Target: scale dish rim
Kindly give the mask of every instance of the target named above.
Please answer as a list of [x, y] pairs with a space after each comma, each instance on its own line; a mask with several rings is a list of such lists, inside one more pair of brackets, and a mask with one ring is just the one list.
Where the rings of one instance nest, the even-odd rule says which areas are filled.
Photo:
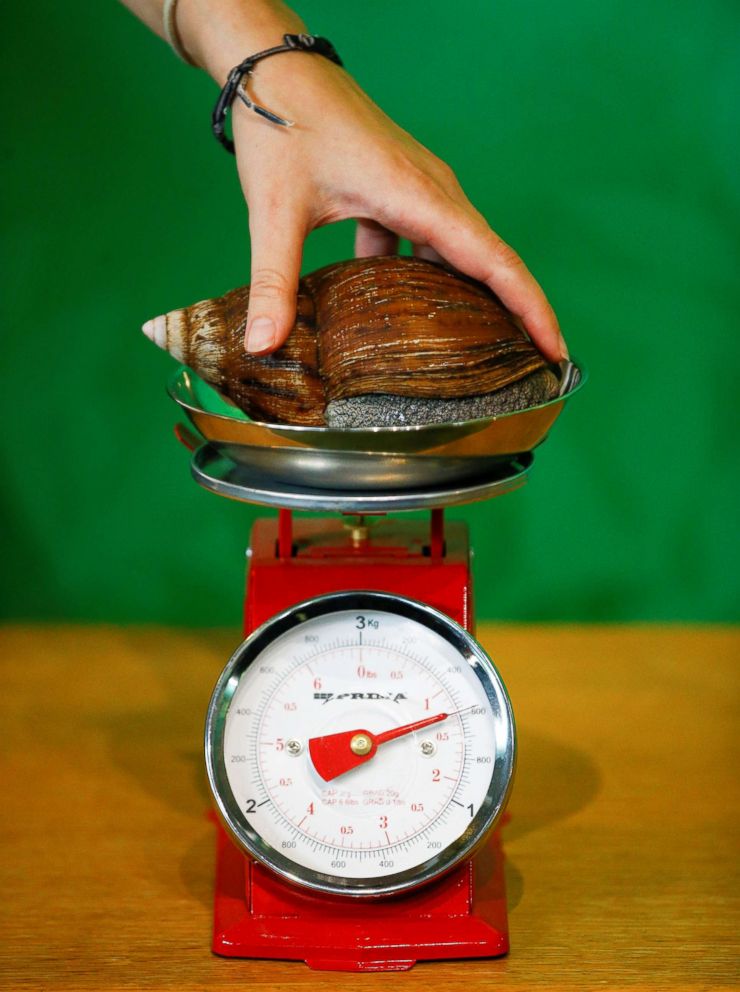
[[169, 396], [181, 408], [196, 415], [205, 415], [228, 424], [244, 424], [270, 433], [295, 438], [296, 443], [301, 443], [301, 438], [320, 438], [330, 443], [333, 438], [360, 438], [366, 434], [375, 438], [386, 435], [390, 438], [438, 433], [443, 430], [463, 434], [476, 433], [495, 423], [501, 423], [532, 412], [546, 409], [565, 402], [582, 389], [588, 378], [588, 371], [577, 359], [571, 358], [567, 364], [578, 372], [578, 381], [563, 394], [539, 404], [489, 417], [472, 418], [468, 420], [416, 425], [401, 425], [389, 427], [369, 427], [337, 428], [333, 427], [274, 423], [252, 419], [242, 410], [235, 406], [233, 415], [213, 411], [187, 401], [181, 394], [180, 383], [184, 376], [192, 377], [201, 385], [215, 394], [221, 401], [225, 401], [216, 388], [207, 383], [188, 366], [182, 364], [168, 377], [166, 389]]

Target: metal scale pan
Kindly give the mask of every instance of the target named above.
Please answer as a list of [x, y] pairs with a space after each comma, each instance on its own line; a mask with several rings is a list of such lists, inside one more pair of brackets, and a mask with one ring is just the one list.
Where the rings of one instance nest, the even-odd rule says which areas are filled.
[[191, 464], [192, 475], [201, 486], [219, 495], [241, 501], [286, 509], [313, 511], [330, 511], [362, 514], [367, 513], [440, 508], [484, 500], [515, 490], [524, 484], [534, 459], [532, 452], [524, 453], [508, 462], [495, 462], [482, 477], [463, 483], [452, 483], [384, 490], [377, 487], [363, 492], [352, 489], [316, 487], [288, 483], [268, 473], [233, 461], [207, 443], [195, 450]]
[[339, 429], [270, 424], [251, 420], [185, 367], [176, 372], [167, 388], [207, 446], [193, 459], [193, 473], [199, 483], [215, 491], [241, 499], [236, 490], [262, 493], [262, 497], [248, 500], [268, 505], [297, 506], [304, 495], [314, 509], [338, 509], [337, 500], [367, 504], [377, 497], [408, 509], [440, 504], [442, 493], [449, 493], [448, 505], [486, 497], [471, 495], [481, 487], [503, 485], [503, 475], [517, 478], [528, 470], [531, 460], [524, 457], [544, 440], [568, 398], [582, 386], [585, 376], [576, 363], [564, 362], [558, 370], [562, 381], [560, 395], [547, 403], [500, 416], [445, 424], [359, 429]]

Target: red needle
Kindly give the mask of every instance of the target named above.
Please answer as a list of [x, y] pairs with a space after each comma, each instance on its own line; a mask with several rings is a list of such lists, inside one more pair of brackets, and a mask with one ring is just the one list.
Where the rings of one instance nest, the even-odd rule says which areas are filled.
[[397, 727], [376, 735], [364, 729], [352, 730], [310, 739], [308, 743], [310, 755], [317, 773], [327, 782], [370, 760], [376, 752], [379, 745], [447, 719], [450, 714], [443, 713]]
[[413, 722], [384, 732], [374, 737], [376, 745], [378, 745], [405, 735], [414, 731], [435, 723], [440, 722], [448, 718], [448, 713], [442, 713], [437, 715]]

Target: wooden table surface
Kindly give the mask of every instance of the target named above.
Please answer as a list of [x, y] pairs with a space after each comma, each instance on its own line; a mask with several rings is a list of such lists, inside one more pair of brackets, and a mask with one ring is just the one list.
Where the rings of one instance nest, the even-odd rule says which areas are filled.
[[712, 628], [484, 627], [479, 634], [508, 683], [519, 727], [520, 761], [505, 840], [512, 951], [506, 959], [420, 964], [404, 975], [313, 973], [301, 963], [225, 960], [209, 954], [213, 844], [200, 742], [204, 709], [216, 676], [239, 638], [235, 632], [77, 627], [7, 627], [0, 630], [2, 669], [2, 931], [0, 935], [0, 988], [16, 990], [323, 989], [571, 989], [724, 989], [738, 987], [738, 770], [736, 710], [740, 640], [737, 630]]

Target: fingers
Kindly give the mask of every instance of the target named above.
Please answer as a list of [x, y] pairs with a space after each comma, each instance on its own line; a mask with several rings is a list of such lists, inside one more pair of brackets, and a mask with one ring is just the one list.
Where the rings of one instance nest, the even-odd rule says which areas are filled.
[[520, 318], [531, 339], [549, 360], [555, 362], [568, 357], [567, 347], [560, 331], [556, 316], [542, 289], [517, 253], [487, 226], [483, 218], [476, 211], [469, 212], [450, 202], [437, 204], [427, 222], [427, 243], [452, 265], [463, 273], [485, 283], [514, 315]]
[[397, 253], [399, 245], [399, 236], [375, 221], [368, 219], [358, 219], [355, 238], [355, 257], [359, 258], [380, 255], [392, 255]]
[[470, 203], [451, 171], [435, 160], [435, 170], [417, 168], [408, 174], [406, 183], [399, 179], [394, 185], [394, 198], [384, 203], [381, 211], [375, 214], [382, 224], [412, 241], [415, 256], [436, 260], [440, 257], [460, 272], [485, 283], [520, 321], [537, 347], [552, 362], [569, 356], [555, 314], [540, 286], [517, 253], [490, 228], [483, 217]]
[[429, 261], [441, 263], [443, 260], [439, 253], [428, 245], [424, 244], [412, 244], [412, 256], [424, 259]]
[[265, 199], [250, 208], [251, 259], [251, 281], [245, 340], [245, 349], [251, 354], [266, 354], [281, 346], [293, 328], [296, 316], [297, 294], [306, 224], [299, 210], [287, 203], [277, 208]]

